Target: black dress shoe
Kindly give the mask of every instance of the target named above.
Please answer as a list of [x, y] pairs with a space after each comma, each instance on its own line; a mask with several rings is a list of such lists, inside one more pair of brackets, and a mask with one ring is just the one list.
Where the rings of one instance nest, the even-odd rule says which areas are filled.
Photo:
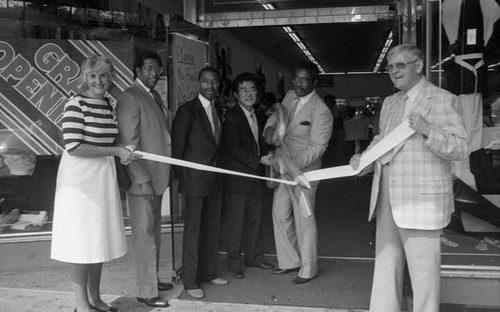
[[276, 268], [272, 270], [272, 274], [287, 274], [295, 271], [299, 271], [300, 269], [300, 267], [296, 268], [286, 269]]
[[173, 289], [173, 285], [169, 283], [163, 282], [158, 282], [158, 287], [157, 285], [158, 291], [167, 291]]
[[163, 299], [159, 297], [149, 298], [139, 298], [138, 296], [137, 301], [146, 304], [147, 306], [154, 307], [168, 307], [170, 306], [167, 300]]
[[244, 274], [241, 271], [229, 270], [229, 274], [233, 277], [237, 279], [241, 279], [244, 278]]
[[297, 276], [293, 281], [292, 279], [292, 284], [298, 285], [299, 284], [303, 284], [308, 282], [313, 279], [311, 278], [302, 278]]

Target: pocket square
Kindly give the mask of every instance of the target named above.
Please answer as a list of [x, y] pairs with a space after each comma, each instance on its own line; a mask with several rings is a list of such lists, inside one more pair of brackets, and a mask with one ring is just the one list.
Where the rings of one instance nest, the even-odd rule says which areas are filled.
[[308, 121], [303, 121], [299, 123], [301, 124], [299, 125], [309, 126], [312, 124]]

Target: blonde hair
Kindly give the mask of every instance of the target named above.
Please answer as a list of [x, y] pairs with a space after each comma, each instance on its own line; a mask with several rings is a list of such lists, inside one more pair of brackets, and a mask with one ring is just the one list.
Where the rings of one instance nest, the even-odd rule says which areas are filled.
[[95, 72], [107, 73], [112, 79], [115, 75], [115, 69], [113, 65], [109, 59], [103, 56], [94, 55], [89, 57], [82, 62], [80, 74], [81, 87], [81, 91], [88, 90], [88, 85], [86, 79], [87, 74]]

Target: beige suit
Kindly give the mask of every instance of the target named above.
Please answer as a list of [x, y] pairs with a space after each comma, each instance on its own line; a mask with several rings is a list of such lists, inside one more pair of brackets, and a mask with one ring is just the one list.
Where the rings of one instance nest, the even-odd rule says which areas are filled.
[[[315, 201], [315, 195], [318, 183], [311, 183], [312, 188], [308, 190], [303, 190], [306, 198], [313, 213], [308, 217], [304, 217], [299, 206], [292, 203], [292, 192], [298, 195], [301, 189], [297, 187], [291, 187], [280, 183], [275, 190], [273, 204], [273, 221], [279, 267], [285, 269], [301, 267], [298, 276], [304, 278], [312, 278], [316, 276], [318, 271], [317, 258], [317, 236], [316, 221], [314, 213]], [[295, 165], [303, 172], [319, 169], [321, 165], [321, 157], [327, 147], [333, 126], [333, 118], [330, 111], [318, 94], [314, 90], [311, 97], [297, 112], [286, 128], [283, 142], [286, 146]], [[290, 111], [296, 93], [292, 90], [286, 94], [282, 104], [286, 113]], [[276, 129], [277, 118], [273, 114], [267, 122], [266, 127], [271, 126]]]
[[[158, 293], [157, 287], [159, 263], [161, 219], [161, 207], [162, 195], [165, 191], [169, 183], [170, 173], [170, 165], [146, 160], [139, 160], [131, 163], [128, 167], [131, 175], [132, 185], [127, 191], [127, 197], [130, 208], [130, 218], [132, 230], [132, 248], [134, 263], [134, 272], [137, 297], [146, 298], [157, 297]], [[137, 150], [164, 156], [171, 156], [170, 119], [165, 106], [162, 110], [153, 98], [137, 80], [133, 85], [126, 90], [118, 97], [116, 109], [119, 131], [120, 144], [136, 146]], [[142, 197], [140, 185], [149, 181], [154, 189], [155, 197], [153, 201], [149, 201]]]
[[[370, 307], [370, 312], [400, 312], [404, 266], [406, 260], [408, 265], [413, 291], [413, 312], [438, 312], [440, 295], [440, 230], [448, 224], [454, 208], [452, 185], [451, 161], [468, 158], [470, 146], [459, 110], [457, 97], [423, 79], [422, 84], [411, 111], [422, 115], [431, 125], [428, 137], [415, 133], [395, 149], [395, 153], [390, 163], [383, 166], [378, 160], [375, 164], [369, 218], [373, 217], [376, 207], [377, 223], [376, 257]], [[369, 146], [368, 150], [401, 122], [402, 117], [398, 110], [403, 92], [399, 92], [386, 98], [382, 107], [380, 122], [380, 133]]]

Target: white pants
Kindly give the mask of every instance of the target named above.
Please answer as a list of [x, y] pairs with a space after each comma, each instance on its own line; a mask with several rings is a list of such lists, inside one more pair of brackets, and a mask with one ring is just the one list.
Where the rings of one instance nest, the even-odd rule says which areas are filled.
[[413, 293], [413, 312], [439, 312], [440, 292], [440, 275], [441, 257], [440, 230], [420, 230], [399, 228], [394, 221], [389, 199], [387, 175], [383, 171], [379, 199], [377, 207], [376, 256], [373, 282], [370, 305], [370, 312], [400, 312], [402, 295], [405, 260], [407, 260]]

